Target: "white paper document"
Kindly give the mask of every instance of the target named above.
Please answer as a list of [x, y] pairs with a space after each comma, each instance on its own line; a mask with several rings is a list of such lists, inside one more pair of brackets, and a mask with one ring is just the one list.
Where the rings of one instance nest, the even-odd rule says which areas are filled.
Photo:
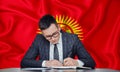
[[89, 67], [84, 67], [72, 66], [53, 66], [49, 68], [58, 69], [92, 69]]
[[54, 66], [50, 67], [46, 67], [36, 68], [22, 68], [22, 70], [45, 70], [58, 69], [62, 69], [60, 70], [65, 69], [92, 69], [89, 67], [84, 67], [72, 66]]
[[49, 68], [61, 68], [59, 69], [65, 68], [69, 68], [76, 69], [76, 66], [53, 66]]
[[40, 68], [21, 68], [21, 70], [48, 70], [52, 69], [47, 67], [44, 67]]

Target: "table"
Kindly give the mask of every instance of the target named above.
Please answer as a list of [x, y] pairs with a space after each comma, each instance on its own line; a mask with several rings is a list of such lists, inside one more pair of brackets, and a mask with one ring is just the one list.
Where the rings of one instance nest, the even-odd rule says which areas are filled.
[[0, 72], [120, 72], [119, 70], [115, 70], [103, 68], [98, 68], [90, 70], [76, 69], [64, 69], [66, 70], [60, 69], [62, 70], [58, 69], [60, 70], [56, 69], [47, 69], [35, 68], [31, 68], [23, 69], [23, 70], [20, 68], [7, 68], [5, 69], [0, 69]]

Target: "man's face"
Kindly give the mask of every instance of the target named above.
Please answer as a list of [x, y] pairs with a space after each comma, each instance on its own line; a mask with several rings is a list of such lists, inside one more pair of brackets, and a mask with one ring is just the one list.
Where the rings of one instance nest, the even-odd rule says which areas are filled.
[[58, 28], [55, 24], [51, 24], [50, 27], [44, 30], [42, 30], [42, 33], [45, 38], [51, 43], [54, 44], [58, 43], [60, 35], [60, 28], [58, 24]]

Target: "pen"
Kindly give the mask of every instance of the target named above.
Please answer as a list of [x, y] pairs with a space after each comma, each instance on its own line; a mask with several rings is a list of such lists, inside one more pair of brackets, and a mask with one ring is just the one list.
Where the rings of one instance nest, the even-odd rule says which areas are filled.
[[63, 66], [67, 66], [65, 65], [68, 60], [68, 59], [67, 58], [68, 58], [71, 58], [72, 54], [72, 48], [68, 53], [66, 60], [65, 58], [63, 62]]
[[70, 51], [68, 55], [68, 57], [71, 57], [72, 53], [72, 51]]

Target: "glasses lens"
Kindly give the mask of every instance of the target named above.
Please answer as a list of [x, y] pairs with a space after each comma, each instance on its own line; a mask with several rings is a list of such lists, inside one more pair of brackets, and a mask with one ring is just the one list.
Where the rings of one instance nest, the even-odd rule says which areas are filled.
[[52, 37], [56, 38], [59, 34], [59, 32], [57, 32], [53, 34]]
[[44, 37], [49, 40], [53, 38], [51, 37], [56, 38], [59, 34], [58, 30], [57, 32], [53, 33], [52, 35], [46, 36]]

